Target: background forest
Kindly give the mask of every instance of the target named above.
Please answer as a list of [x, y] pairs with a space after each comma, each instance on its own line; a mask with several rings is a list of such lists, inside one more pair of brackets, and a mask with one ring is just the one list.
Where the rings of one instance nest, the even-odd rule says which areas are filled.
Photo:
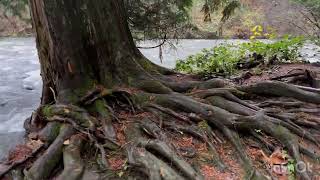
[[[136, 39], [143, 38], [153, 39], [158, 38], [163, 38], [165, 35], [171, 38], [185, 38], [189, 39], [200, 38], [204, 39], [223, 38], [249, 38], [251, 28], [256, 25], [262, 25], [265, 29], [276, 32], [280, 36], [287, 34], [296, 35], [319, 36], [319, 5], [319, 0], [309, 0], [305, 1], [301, 0], [246, 0], [232, 1], [228, 0], [224, 1], [218, 0], [184, 0], [177, 2], [170, 0], [148, 1], [141, 0], [137, 1], [127, 0], [127, 7], [130, 24]], [[29, 10], [27, 6], [27, 0], [1, 0], [0, 5], [0, 36], [22, 36], [31, 35], [32, 31]]]

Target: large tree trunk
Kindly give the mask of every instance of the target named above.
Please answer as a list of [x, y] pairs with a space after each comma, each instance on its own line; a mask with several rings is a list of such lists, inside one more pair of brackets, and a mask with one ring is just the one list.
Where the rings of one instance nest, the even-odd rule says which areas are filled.
[[44, 84], [44, 93], [42, 103], [47, 103], [53, 100], [51, 94], [51, 89], [57, 92], [57, 96], [60, 101], [73, 101], [95, 85], [99, 84], [110, 87], [118, 83], [129, 84], [133, 84], [138, 80], [148, 79], [146, 70], [147, 64], [152, 65], [141, 54], [134, 44], [127, 22], [123, 1], [118, 0], [30, 0], [33, 23], [37, 34], [37, 45], [41, 67], [41, 73]]

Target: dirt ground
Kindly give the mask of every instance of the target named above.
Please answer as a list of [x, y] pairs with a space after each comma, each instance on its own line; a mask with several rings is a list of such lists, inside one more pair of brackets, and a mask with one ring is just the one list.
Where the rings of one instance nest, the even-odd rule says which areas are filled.
[[[270, 80], [273, 78], [289, 74], [290, 73], [294, 73], [294, 71], [305, 70], [313, 71], [314, 72], [318, 74], [320, 74], [320, 66], [318, 66], [315, 64], [306, 64], [300, 63], [302, 64], [284, 64], [271, 66], [271, 67], [260, 70], [254, 69], [249, 70], [253, 76], [243, 81], [243, 84], [250, 84], [262, 81]], [[254, 72], [255, 70], [260, 72], [256, 73]]]

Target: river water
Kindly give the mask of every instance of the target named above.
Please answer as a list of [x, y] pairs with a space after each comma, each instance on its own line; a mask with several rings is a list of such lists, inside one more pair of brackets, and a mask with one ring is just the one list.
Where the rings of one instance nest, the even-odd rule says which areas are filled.
[[[0, 40], [0, 159], [3, 158], [6, 153], [18, 143], [23, 142], [23, 123], [26, 118], [30, 116], [32, 112], [38, 105], [40, 101], [41, 89], [42, 86], [36, 47], [35, 46], [35, 38], [4, 38]], [[143, 49], [141, 50], [145, 56], [157, 64], [170, 68], [173, 68], [177, 59], [183, 59], [192, 54], [194, 54], [200, 51], [204, 48], [209, 48], [224, 43], [238, 43], [245, 42], [242, 40], [180, 40], [173, 46], [168, 44], [163, 50], [163, 58], [162, 63], [159, 58], [159, 49]], [[306, 59], [312, 62], [320, 62], [320, 47], [310, 44], [306, 44], [301, 51], [302, 56]], [[157, 42], [151, 42], [148, 41], [139, 43], [139, 46], [152, 46]]]

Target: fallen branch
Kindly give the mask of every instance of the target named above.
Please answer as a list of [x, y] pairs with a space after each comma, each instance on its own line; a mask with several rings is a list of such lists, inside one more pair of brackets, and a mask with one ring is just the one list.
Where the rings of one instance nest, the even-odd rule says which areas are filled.
[[298, 101], [293, 102], [289, 102], [277, 101], [266, 101], [264, 102], [263, 102], [259, 104], [258, 103], [258, 107], [262, 108], [272, 106], [288, 107], [299, 107], [303, 105], [303, 103], [301, 102], [296, 102]]
[[313, 109], [305, 108], [298, 108], [294, 109], [291, 109], [286, 112], [293, 113], [297, 113], [301, 112], [308, 113], [320, 113], [320, 109], [318, 108]]

